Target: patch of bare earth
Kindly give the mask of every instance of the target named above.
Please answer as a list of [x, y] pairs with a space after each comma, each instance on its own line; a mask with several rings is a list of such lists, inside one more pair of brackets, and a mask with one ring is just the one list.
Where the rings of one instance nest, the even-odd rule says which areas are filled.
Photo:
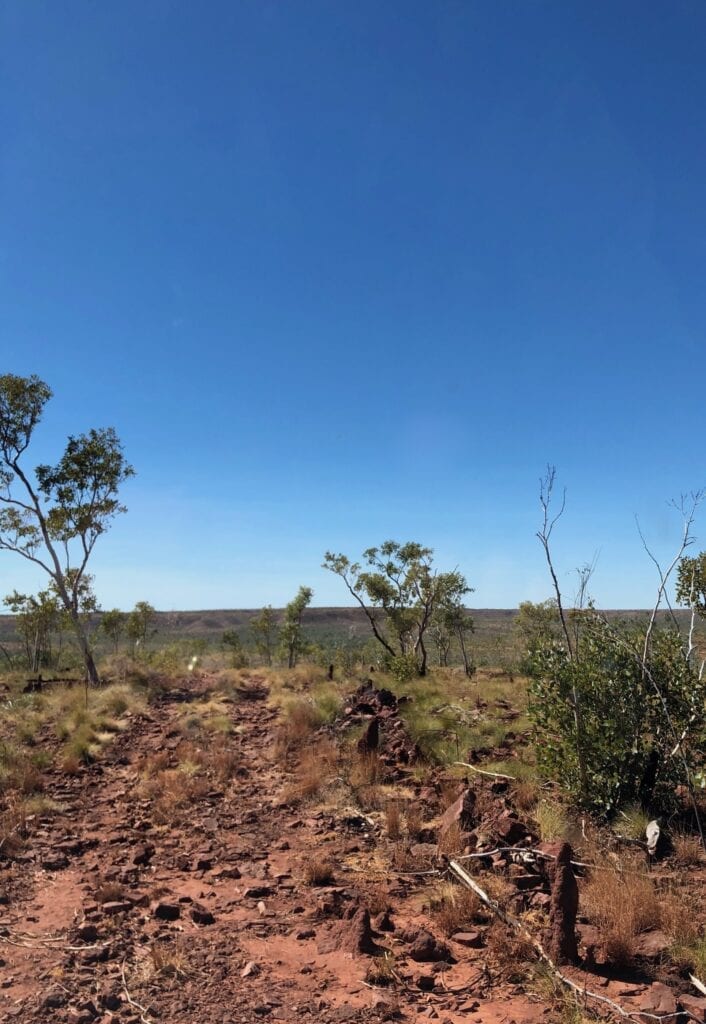
[[[48, 771], [45, 795], [63, 805], [63, 813], [34, 820], [25, 849], [0, 869], [5, 900], [0, 910], [0, 1020], [68, 1024], [160, 1022], [226, 1024], [256, 1021], [313, 1021], [438, 1020], [450, 1024], [532, 1024], [555, 1016], [555, 1003], [525, 983], [532, 953], [440, 875], [419, 874], [444, 867], [437, 855], [441, 790], [414, 780], [414, 757], [392, 705], [348, 707], [348, 717], [379, 721], [344, 769], [336, 760], [335, 729], [293, 747], [282, 742], [280, 714], [267, 704], [266, 692], [255, 690], [227, 705], [234, 732], [219, 744], [194, 741], [184, 749], [183, 703], [169, 693], [114, 740], [98, 763], [81, 768], [74, 776]], [[504, 864], [502, 887], [513, 908], [541, 927], [548, 904], [546, 877], [538, 870]], [[573, 968], [574, 976], [636, 1009], [653, 983], [638, 973], [631, 983]], [[486, 800], [486, 826], [509, 845], [528, 838], [500, 788]], [[442, 827], [447, 845], [472, 842], [468, 823], [450, 814]], [[322, 792], [311, 752], [318, 744], [326, 783]], [[388, 776], [395, 784], [394, 794], [384, 790]]]

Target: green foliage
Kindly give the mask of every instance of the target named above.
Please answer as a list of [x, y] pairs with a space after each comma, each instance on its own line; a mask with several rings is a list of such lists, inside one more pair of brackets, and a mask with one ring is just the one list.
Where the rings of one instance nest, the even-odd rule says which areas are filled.
[[16, 591], [4, 598], [4, 603], [15, 616], [15, 628], [24, 648], [27, 667], [31, 672], [36, 673], [43, 667], [52, 664], [55, 635], [61, 627], [61, 617], [59, 605], [55, 596], [48, 591], [39, 591], [36, 596], [20, 594]]
[[[676, 785], [684, 782], [683, 761], [672, 753], [679, 736], [686, 735], [682, 747], [693, 768], [700, 755], [689, 737], [701, 735], [705, 724], [706, 681], [699, 680], [685, 656], [680, 635], [672, 630], [655, 631], [643, 664], [644, 629], [612, 626], [591, 609], [583, 613], [574, 658], [550, 631], [538, 630], [531, 639], [525, 662], [531, 676], [529, 713], [535, 728], [537, 762], [547, 775], [563, 784], [580, 806], [609, 815], [628, 802], [641, 801], [656, 810], [672, 807]], [[582, 757], [585, 775], [580, 771]]]
[[294, 668], [300, 656], [306, 651], [307, 645], [302, 628], [302, 617], [305, 610], [309, 605], [313, 596], [312, 588], [301, 586], [295, 598], [285, 608], [283, 621], [280, 632], [280, 644], [282, 652], [287, 661], [288, 668]]
[[418, 666], [416, 657], [412, 654], [400, 654], [386, 659], [386, 669], [395, 680], [399, 683], [404, 683], [409, 681], [418, 674]]
[[127, 614], [118, 609], [114, 608], [103, 613], [101, 618], [100, 629], [113, 646], [114, 653], [117, 653], [120, 641], [125, 633], [127, 625]]
[[132, 642], [135, 651], [139, 648], [144, 649], [149, 638], [156, 634], [156, 612], [153, 606], [147, 601], [139, 601], [128, 615], [126, 625], [126, 634]]
[[676, 598], [680, 604], [695, 608], [701, 617], [706, 617], [706, 552], [701, 552], [694, 557], [684, 556], [679, 563], [677, 573]]
[[278, 632], [275, 612], [270, 604], [261, 609], [260, 613], [250, 621], [250, 630], [253, 636], [257, 652], [263, 659], [266, 665], [271, 666], [277, 643]]
[[92, 429], [86, 434], [69, 437], [63, 454], [56, 465], [42, 464], [35, 469], [36, 484], [32, 482], [21, 462], [46, 404], [51, 397], [51, 389], [36, 376], [22, 377], [6, 373], [0, 376], [0, 549], [12, 551], [37, 565], [47, 573], [76, 634], [88, 675], [93, 682], [99, 681], [81, 614], [81, 605], [86, 606], [86, 567], [97, 540], [108, 528], [113, 518], [126, 509], [118, 500], [119, 487], [135, 472], [125, 459], [119, 439], [112, 428]]
[[234, 668], [240, 668], [244, 667], [249, 663], [243, 647], [241, 639], [237, 631], [232, 629], [223, 631], [222, 640], [223, 646], [230, 652], [231, 660], [231, 666]]
[[425, 644], [425, 635], [432, 624], [435, 611], [444, 608], [455, 611], [460, 623], [463, 598], [470, 590], [463, 575], [457, 571], [441, 573], [433, 567], [433, 550], [414, 542], [400, 543], [390, 540], [377, 547], [368, 548], [363, 555], [365, 566], [352, 562], [343, 554], [325, 553], [323, 566], [340, 577], [366, 614], [375, 637], [385, 650], [388, 659], [414, 657], [418, 675], [426, 674], [428, 656]]

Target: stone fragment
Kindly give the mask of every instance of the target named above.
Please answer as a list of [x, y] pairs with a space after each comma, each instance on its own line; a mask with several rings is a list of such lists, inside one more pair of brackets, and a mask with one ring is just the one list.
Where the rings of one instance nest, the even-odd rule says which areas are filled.
[[428, 932], [420, 930], [412, 942], [409, 953], [410, 958], [417, 962], [434, 962], [451, 961], [452, 959], [448, 946], [444, 943], [436, 938]]
[[260, 886], [255, 886], [247, 888], [243, 894], [245, 898], [261, 899], [273, 895], [273, 889], [268, 886], [262, 885]]
[[155, 851], [155, 847], [151, 844], [140, 844], [135, 849], [133, 856], [133, 864], [137, 866], [146, 866], [154, 855]]
[[109, 901], [102, 904], [102, 911], [105, 916], [114, 916], [120, 914], [129, 912], [132, 908], [132, 904], [128, 901], [123, 900], [121, 901]]
[[462, 945], [466, 947], [475, 949], [482, 948], [484, 941], [482, 933], [476, 930], [468, 931], [454, 933], [451, 937], [452, 941]]
[[367, 909], [361, 907], [355, 910], [352, 916], [335, 925], [319, 945], [319, 953], [330, 953], [338, 951], [356, 955], [362, 954], [373, 955], [380, 951], [373, 938], [369, 913]]
[[675, 1014], [677, 1011], [677, 1002], [673, 991], [666, 985], [660, 982], [655, 982], [649, 988], [640, 1001], [640, 1009], [648, 1013], [660, 1015]]
[[670, 939], [661, 930], [653, 929], [638, 936], [635, 945], [635, 954], [640, 957], [650, 960], [658, 960], [665, 956], [671, 945]]
[[682, 1009], [693, 1016], [696, 1020], [706, 1024], [706, 998], [702, 996], [697, 996], [688, 994], [679, 996], [679, 1003]]
[[365, 731], [358, 741], [357, 748], [361, 754], [369, 754], [377, 751], [379, 744], [379, 721], [376, 716], [369, 723]]
[[211, 925], [215, 923], [215, 918], [212, 912], [199, 903], [194, 903], [190, 909], [190, 914], [193, 921], [198, 924], [203, 925]]
[[465, 789], [454, 802], [447, 809], [442, 816], [439, 829], [439, 840], [441, 841], [451, 829], [455, 827], [461, 832], [467, 832], [472, 830], [476, 823], [476, 815], [475, 808], [476, 800], [475, 793], [469, 789]]
[[165, 902], [160, 902], [155, 906], [153, 913], [157, 919], [167, 921], [173, 921], [179, 919], [181, 914], [181, 907], [177, 904]]

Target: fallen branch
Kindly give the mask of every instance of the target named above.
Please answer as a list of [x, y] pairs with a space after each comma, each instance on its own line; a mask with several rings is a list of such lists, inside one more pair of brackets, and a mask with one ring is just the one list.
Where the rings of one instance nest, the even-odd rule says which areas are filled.
[[131, 1007], [139, 1012], [142, 1024], [154, 1024], [147, 1015], [147, 1010], [140, 1004], [133, 999], [127, 987], [125, 972], [125, 961], [121, 965], [121, 970], [122, 986], [125, 997], [128, 1003]]
[[[490, 850], [477, 852], [460, 856], [455, 859], [460, 862], [475, 859], [482, 859], [490, 857], [496, 854], [513, 853], [528, 855], [547, 860], [556, 860], [556, 855], [533, 848], [527, 847], [497, 847]], [[602, 871], [615, 872], [619, 874], [633, 874], [640, 875], [644, 873], [633, 869], [616, 868], [571, 860], [571, 866], [594, 871]]]
[[647, 1020], [662, 1022], [672, 1018], [687, 1016], [695, 1020], [692, 1014], [682, 1011], [664, 1014], [655, 1014], [640, 1010], [628, 1011], [607, 997], [591, 991], [579, 985], [561, 971], [544, 949], [540, 942], [529, 932], [519, 920], [502, 908], [498, 902], [489, 896], [457, 861], [451, 859], [448, 866], [458, 880], [477, 895], [483, 904], [508, 925], [523, 936], [531, 945], [538, 957], [553, 973], [563, 985], [584, 998], [590, 998], [606, 1006], [615, 1014], [623, 1019], [643, 1022]]
[[498, 773], [480, 769], [468, 763], [457, 761], [453, 765], [465, 767], [478, 774], [489, 777], [510, 781], [516, 781], [516, 777], [511, 776], [506, 774]]
[[0, 934], [0, 942], [29, 949], [54, 949], [73, 952], [107, 948], [108, 943], [102, 943], [91, 945], [74, 946], [65, 944], [65, 940], [59, 937], [44, 937], [21, 933], [17, 933], [13, 936]]

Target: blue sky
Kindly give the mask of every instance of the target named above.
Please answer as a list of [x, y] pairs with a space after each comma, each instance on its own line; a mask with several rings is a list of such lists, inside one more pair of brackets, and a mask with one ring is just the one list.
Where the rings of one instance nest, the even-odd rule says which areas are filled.
[[[94, 562], [99, 597], [107, 607], [148, 599], [161, 608], [248, 607], [286, 602], [301, 583], [313, 586], [318, 604], [346, 604], [341, 586], [318, 567], [327, 547], [354, 555], [388, 537], [419, 540], [435, 548], [441, 567], [460, 566], [475, 587], [474, 606], [507, 607], [550, 594], [537, 540], [537, 480], [548, 460], [556, 464], [569, 499], [555, 548], [562, 579], [571, 590], [571, 569], [600, 553], [592, 590], [603, 606], [646, 606], [654, 594], [654, 574], [635, 531], [635, 513], [659, 554], [672, 550], [680, 525], [667, 500], [705, 484], [701, 391], [705, 368], [706, 8], [702, 3], [457, 0], [368, 2], [232, 0], [96, 3], [5, 0], [0, 5], [0, 347], [2, 372], [39, 373], [56, 391], [34, 446], [37, 460], [57, 457], [67, 433], [113, 424], [138, 472], [124, 491], [130, 511], [102, 541]], [[40, 583], [7, 553], [0, 561], [0, 592]]]

